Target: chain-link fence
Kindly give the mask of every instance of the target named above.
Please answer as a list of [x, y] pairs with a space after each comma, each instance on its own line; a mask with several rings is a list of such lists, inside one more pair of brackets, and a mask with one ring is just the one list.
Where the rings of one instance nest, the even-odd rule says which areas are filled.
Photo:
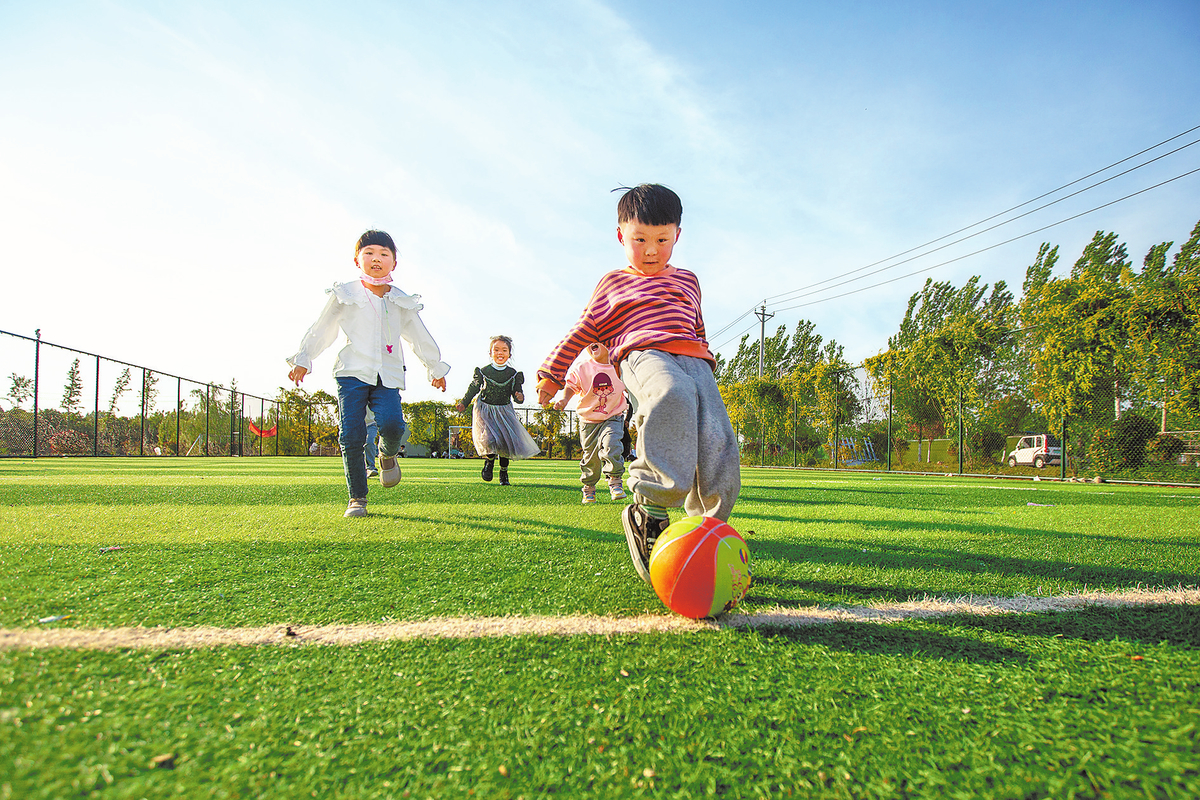
[[[438, 457], [469, 458], [480, 457], [473, 436], [471, 408], [457, 413], [453, 404], [427, 401], [403, 405], [408, 431], [408, 454], [424, 455], [428, 454]], [[517, 417], [542, 450], [535, 458], [552, 459], [571, 459], [579, 457], [579, 422], [577, 414], [572, 410], [543, 409], [536, 407], [516, 407]]]
[[1200, 484], [1200, 416], [1168, 408], [1161, 390], [1155, 393], [1119, 388], [1094, 390], [1079, 402], [1077, 414], [1052, 418], [1041, 411], [1035, 397], [1011, 387], [981, 393], [978, 383], [933, 386], [876, 377], [862, 367], [829, 372], [824, 383], [760, 379], [723, 389], [741, 448], [742, 463], [749, 465], [881, 470], [948, 474], [1013, 475]]
[[[739, 441], [742, 463], [752, 465], [991, 475], [1048, 476], [1200, 484], [1200, 416], [1167, 404], [1168, 388], [1140, 389], [1112, 380], [1074, 400], [1075, 414], [1050, 417], [1032, 393], [1017, 386], [996, 386], [985, 375], [937, 383], [888, 378], [887, 372], [860, 367], [829, 371], [807, 379], [753, 379], [722, 389]], [[32, 338], [0, 331], [0, 374], [7, 373], [8, 391], [0, 400], [0, 456], [199, 456], [338, 455], [336, 400], [321, 393], [286, 392], [274, 399], [162, 372]], [[476, 457], [469, 410], [459, 413], [448, 402], [405, 403], [409, 456]], [[573, 459], [579, 456], [579, 420], [574, 411], [521, 407], [517, 414], [542, 450], [539, 457]]]
[[281, 454], [279, 433], [280, 402], [214, 384], [202, 382], [28, 337], [0, 331], [0, 369], [6, 376], [8, 391], [0, 400], [0, 456], [168, 456], [213, 455], [259, 456]]
[[[212, 456], [339, 455], [337, 400], [322, 393], [287, 392], [275, 399], [256, 396], [231, 387], [197, 381], [33, 338], [0, 331], [0, 373], [7, 382], [7, 392], [0, 400], [0, 457], [89, 456]], [[456, 413], [451, 404], [429, 401], [404, 405], [409, 430], [408, 455], [475, 455], [470, 430], [470, 412]], [[519, 407], [518, 415], [542, 448], [541, 457], [573, 458], [578, 456], [578, 421], [574, 412]]]

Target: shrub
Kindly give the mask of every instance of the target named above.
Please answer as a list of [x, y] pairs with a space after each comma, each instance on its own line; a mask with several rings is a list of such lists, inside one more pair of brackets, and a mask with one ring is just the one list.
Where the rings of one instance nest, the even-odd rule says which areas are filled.
[[994, 462], [993, 455], [1006, 449], [1007, 439], [1001, 432], [988, 429], [978, 429], [972, 431], [966, 438], [966, 452], [974, 460], [981, 462]]
[[1127, 414], [1113, 424], [1112, 429], [1117, 439], [1117, 445], [1121, 466], [1125, 468], [1138, 468], [1145, 463], [1147, 442], [1157, 433], [1157, 426], [1147, 418], [1136, 414]]
[[1087, 450], [1089, 467], [1098, 473], [1110, 473], [1120, 468], [1121, 462], [1117, 436], [1112, 428], [1101, 428], [1094, 431]]
[[57, 431], [51, 435], [49, 442], [52, 453], [62, 455], [69, 455], [90, 454], [92, 450], [91, 440], [86, 434], [69, 429]]
[[875, 422], [862, 425], [860, 431], [865, 441], [869, 441], [877, 462], [886, 462], [887, 458], [888, 434], [888, 428], [886, 422]]
[[1170, 434], [1163, 433], [1151, 438], [1146, 447], [1146, 454], [1153, 461], [1161, 463], [1174, 463], [1186, 448], [1186, 443], [1177, 437]]

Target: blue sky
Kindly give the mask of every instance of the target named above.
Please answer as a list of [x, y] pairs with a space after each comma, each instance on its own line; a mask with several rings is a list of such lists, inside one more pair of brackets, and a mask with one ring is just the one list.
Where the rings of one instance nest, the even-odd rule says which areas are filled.
[[[494, 332], [515, 337], [514, 362], [529, 375], [573, 322], [601, 274], [624, 264], [615, 236], [615, 187], [650, 181], [673, 186], [685, 203], [683, 233], [673, 262], [700, 274], [708, 328], [715, 333], [764, 300], [863, 267], [1008, 209], [1200, 124], [1200, 4], [1189, 2], [990, 3], [552, 2], [68, 2], [0, 4], [0, 211], [1, 328], [156, 368], [270, 395], [287, 380], [285, 360], [322, 307], [325, 287], [353, 277], [352, 242], [368, 226], [387, 229], [400, 245], [397, 285], [424, 296], [423, 317], [452, 365], [447, 395], [436, 393], [413, 368], [405, 400], [459, 397]], [[1097, 229], [1120, 233], [1136, 264], [1156, 242], [1185, 240], [1200, 216], [1200, 172], [1021, 241], [846, 297], [826, 299], [987, 247], [1200, 167], [1200, 144], [1007, 226], [837, 290], [773, 304], [769, 329], [807, 317], [854, 362], [881, 350], [926, 276], [960, 284], [972, 275], [1018, 287], [1042, 240], [1060, 245], [1064, 271]], [[333, 349], [318, 360], [306, 387], [332, 389]], [[756, 319], [748, 317], [712, 341], [727, 357]], [[1121, 168], [1200, 138], [1196, 131]]]

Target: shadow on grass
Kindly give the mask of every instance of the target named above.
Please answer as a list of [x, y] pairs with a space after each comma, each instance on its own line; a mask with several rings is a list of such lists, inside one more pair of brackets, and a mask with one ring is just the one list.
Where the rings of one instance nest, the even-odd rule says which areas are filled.
[[[469, 531], [456, 538], [461, 541], [477, 542], [487, 539], [487, 534], [495, 534], [495, 546], [502, 550], [504, 541], [514, 541], [512, 523], [508, 520], [498, 520], [491, 516], [455, 515], [452, 519], [411, 516], [398, 513], [392, 515], [398, 522], [411, 523], [433, 527], [448, 524], [469, 526]], [[606, 530], [598, 526], [588, 528], [547, 522], [543, 520], [528, 519], [523, 522], [522, 538], [548, 536], [563, 540], [584, 541], [610, 543], [618, 540], [619, 522]], [[448, 543], [452, 539], [445, 534], [439, 534], [439, 541]], [[373, 512], [374, 516], [387, 516], [386, 512]]]
[[[1036, 661], [1039, 656], [1022, 649], [1019, 643], [1007, 644], [980, 640], [978, 632], [1028, 638], [1065, 639], [1092, 642], [1124, 642], [1155, 646], [1163, 644], [1194, 650], [1200, 649], [1200, 607], [1179, 605], [1119, 608], [1095, 607], [1051, 614], [1019, 614], [996, 616], [955, 615], [897, 624], [838, 622], [799, 628], [766, 629], [761, 633], [764, 637], [852, 653], [929, 658], [986, 663], [1002, 662], [1023, 664]], [[956, 635], [963, 630], [977, 632], [972, 635]]]
[[[207, 482], [202, 475], [196, 483], [167, 483], [159, 485], [119, 485], [87, 483], [45, 485], [19, 492], [0, 493], [0, 498], [5, 504], [18, 507], [51, 505], [125, 507], [168, 505], [195, 506], [286, 506], [319, 504], [344, 505], [346, 501], [346, 484], [339, 474], [334, 480], [309, 477], [298, 479], [295, 474], [281, 474], [282, 480], [276, 483], [256, 479], [272, 477], [270, 473], [254, 472], [255, 483], [232, 486], [224, 475]], [[379, 509], [398, 508], [415, 503], [487, 503], [507, 505], [526, 505], [546, 502], [563, 503], [572, 493], [561, 485], [539, 482], [523, 482], [514, 476], [514, 486], [507, 487], [482, 482], [466, 483], [459, 481], [443, 483], [424, 479], [403, 481], [394, 489], [384, 489], [375, 482], [369, 483], [371, 513]]]
[[[1043, 483], [997, 487], [991, 484], [974, 486], [939, 486], [936, 479], [926, 484], [907, 486], [903, 489], [838, 484], [834, 485], [806, 484], [776, 488], [752, 487], [743, 489], [738, 498], [739, 503], [754, 503], [810, 506], [834, 503], [846, 506], [862, 506], [872, 508], [926, 509], [944, 511], [955, 505], [976, 508], [1009, 508], [1025, 506], [1034, 493], [1040, 502], [1051, 501], [1053, 505], [1064, 507], [1107, 507], [1111, 506], [1160, 508], [1176, 501], [1161, 496], [1169, 491], [1133, 491], [1096, 487], [1070, 486]], [[955, 477], [962, 482], [974, 479]]]
[[[810, 564], [894, 570], [920, 570], [970, 576], [994, 576], [998, 578], [1017, 576], [1101, 586], [1128, 586], [1143, 585], [1162, 586], [1193, 585], [1200, 582], [1200, 573], [1091, 564], [1062, 560], [1035, 559], [876, 543], [867, 548], [805, 544], [789, 545], [756, 539], [750, 546], [755, 557]], [[863, 592], [862, 596], [905, 599], [925, 591], [916, 587], [864, 587], [838, 582], [780, 578], [755, 574], [755, 585], [775, 583], [789, 588], [817, 591]]]
[[[990, 538], [1017, 537], [1026, 542], [1037, 537], [1090, 544], [1095, 542], [1132, 543], [1189, 547], [1200, 546], [1200, 539], [1154, 538], [1142, 535], [1132, 536], [1118, 536], [1102, 533], [1052, 530], [1001, 525], [992, 520], [981, 520], [968, 523], [952, 522], [948, 523], [931, 520], [913, 521], [845, 518], [797, 517], [760, 513], [745, 513], [738, 511], [734, 520], [740, 528], [754, 532], [772, 534], [771, 523], [795, 525], [851, 525], [868, 529], [879, 529], [887, 533], [924, 535], [933, 532], [951, 534], [966, 542]], [[944, 515], [969, 515], [982, 513], [978, 511], [942, 508], [937, 513]]]
[[1200, 607], [1180, 604], [1130, 607], [1094, 607], [1056, 614], [996, 616], [991, 617], [957, 616], [930, 620], [930, 624], [958, 628], [968, 628], [996, 633], [1094, 641], [1126, 641], [1149, 645], [1165, 644], [1200, 651]]
[[792, 643], [810, 646], [821, 646], [846, 653], [916, 657], [931, 659], [992, 663], [1024, 663], [1030, 660], [1030, 655], [1016, 648], [983, 641], [969, 636], [957, 636], [933, 630], [914, 630], [910, 628], [874, 623], [835, 622], [800, 628], [766, 630], [761, 634], [768, 639], [783, 639]]

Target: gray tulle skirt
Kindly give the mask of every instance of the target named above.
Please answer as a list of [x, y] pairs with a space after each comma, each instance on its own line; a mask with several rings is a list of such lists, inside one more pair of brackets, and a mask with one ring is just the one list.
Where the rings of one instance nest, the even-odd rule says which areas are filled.
[[511, 404], [495, 405], [476, 400], [474, 404], [472, 433], [477, 452], [481, 455], [493, 454], [513, 460], [527, 459], [539, 453], [539, 447], [520, 422], [515, 409]]

